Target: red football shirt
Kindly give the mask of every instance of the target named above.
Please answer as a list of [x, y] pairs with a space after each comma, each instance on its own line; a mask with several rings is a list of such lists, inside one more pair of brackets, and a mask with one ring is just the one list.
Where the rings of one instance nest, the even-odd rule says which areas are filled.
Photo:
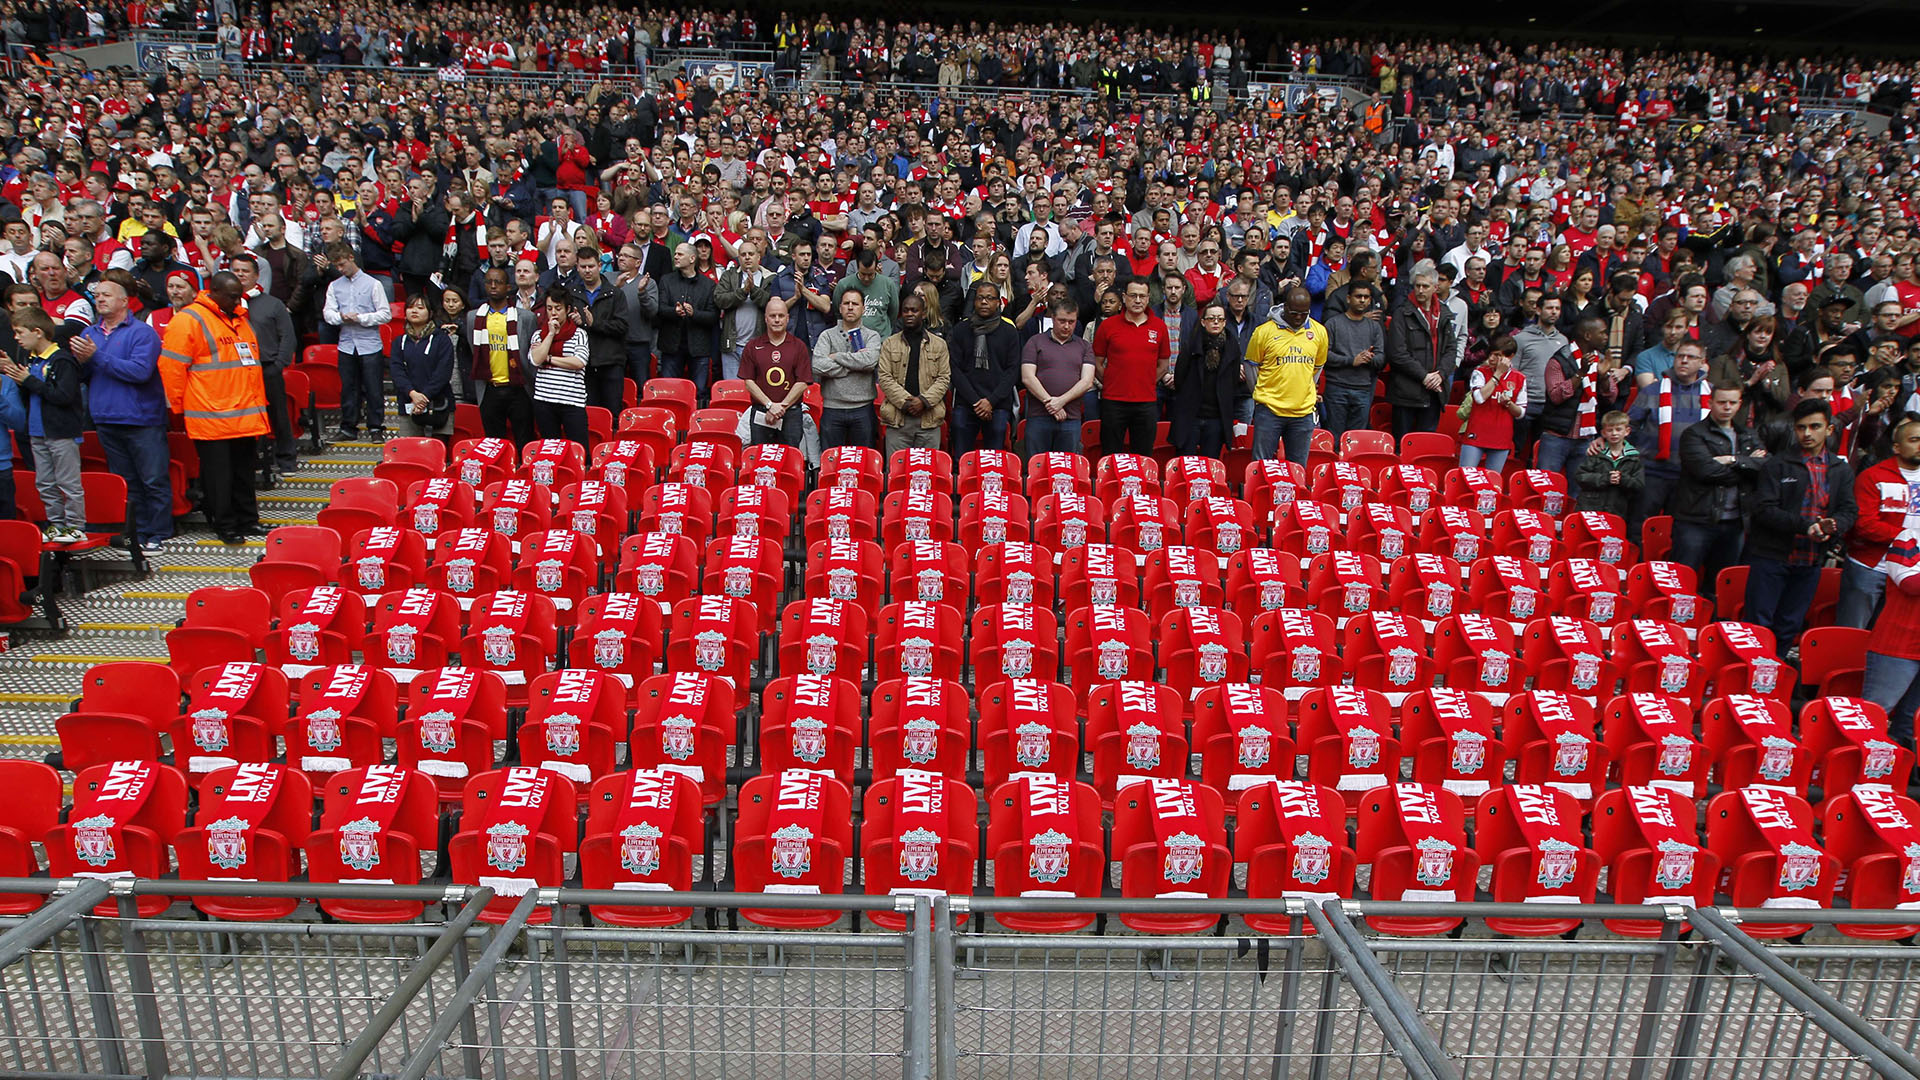
[[1139, 325], [1129, 322], [1126, 313], [1122, 313], [1101, 322], [1095, 334], [1093, 352], [1106, 359], [1102, 395], [1103, 399], [1130, 402], [1153, 402], [1157, 400], [1156, 385], [1160, 361], [1170, 358], [1170, 339], [1165, 323], [1150, 311]]

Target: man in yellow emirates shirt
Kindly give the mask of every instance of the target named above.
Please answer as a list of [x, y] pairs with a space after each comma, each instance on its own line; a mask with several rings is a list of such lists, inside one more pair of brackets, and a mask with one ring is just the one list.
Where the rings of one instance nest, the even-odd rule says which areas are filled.
[[1285, 459], [1305, 467], [1310, 449], [1318, 399], [1317, 381], [1328, 354], [1327, 329], [1310, 317], [1311, 297], [1307, 290], [1297, 286], [1287, 291], [1269, 319], [1254, 330], [1246, 348], [1245, 361], [1257, 367], [1257, 378], [1253, 392], [1253, 455], [1256, 460], [1274, 459], [1284, 446]]

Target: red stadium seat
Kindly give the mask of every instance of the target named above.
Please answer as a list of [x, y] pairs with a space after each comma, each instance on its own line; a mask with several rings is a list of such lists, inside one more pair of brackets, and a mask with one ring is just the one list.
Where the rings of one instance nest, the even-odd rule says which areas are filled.
[[325, 666], [307, 673], [299, 683], [299, 707], [286, 732], [288, 762], [318, 781], [332, 773], [377, 765], [384, 761], [384, 740], [397, 737], [398, 687], [392, 675], [381, 668], [348, 664]]
[[[705, 817], [698, 785], [683, 774], [638, 770], [605, 776], [594, 783], [587, 795], [587, 820], [578, 855], [583, 888], [686, 892], [693, 888], [695, 856], [702, 853]], [[613, 926], [642, 927], [676, 926], [692, 916], [690, 907], [591, 905], [589, 911], [595, 919]]]
[[859, 683], [844, 676], [818, 675], [802, 672], [775, 679], [762, 691], [758, 761], [764, 774], [790, 770], [810, 770], [831, 775], [851, 787], [857, 751], [860, 745], [862, 704]]
[[[847, 786], [830, 776], [806, 771], [761, 774], [741, 785], [733, 854], [733, 872], [737, 891], [828, 894], [845, 892], [844, 871], [854, 852], [853, 805]], [[789, 929], [819, 928], [838, 920], [840, 912], [830, 910], [742, 907], [741, 916], [754, 924]]]
[[[1547, 912], [1556, 903], [1594, 903], [1602, 861], [1585, 843], [1580, 802], [1564, 792], [1540, 785], [1519, 784], [1493, 789], [1478, 800], [1475, 816], [1474, 848], [1483, 865], [1492, 867], [1491, 891], [1497, 902], [1542, 904]], [[1579, 927], [1580, 919], [1489, 917], [1489, 929], [1502, 934], [1539, 937], [1563, 935]]]
[[700, 547], [691, 537], [675, 533], [645, 531], [626, 538], [621, 544], [619, 565], [615, 577], [615, 590], [639, 595], [668, 609], [700, 591]]
[[990, 492], [973, 492], [962, 497], [959, 508], [958, 539], [963, 546], [976, 550], [1011, 542], [1024, 542], [1031, 538], [1031, 513], [1027, 499], [1014, 490]]
[[875, 634], [874, 653], [875, 678], [882, 680], [903, 676], [929, 676], [958, 680], [965, 658], [963, 647], [965, 624], [959, 610], [949, 604], [915, 600], [893, 602], [881, 611]]
[[[54, 769], [43, 763], [20, 760], [0, 760], [0, 876], [20, 878], [32, 876], [39, 870], [33, 845], [58, 826], [63, 798], [63, 781]], [[0, 915], [13, 916], [28, 914], [39, 907], [45, 899], [41, 894], [0, 894]]]
[[970, 753], [970, 697], [962, 685], [956, 681], [917, 677], [884, 681], [873, 689], [867, 739], [867, 758], [874, 783], [908, 770], [918, 770], [965, 780]]
[[1484, 695], [1452, 687], [1437, 687], [1410, 694], [1400, 708], [1399, 740], [1404, 754], [1412, 759], [1412, 780], [1431, 786], [1437, 786], [1466, 798], [1477, 798], [1503, 781], [1508, 748], [1496, 735], [1497, 713]]
[[[1920, 888], [1916, 888], [1914, 865], [1920, 843], [1920, 804], [1902, 794], [1875, 789], [1862, 789], [1833, 797], [1820, 809], [1821, 831], [1827, 850], [1842, 870], [1837, 894], [1857, 910], [1912, 910], [1920, 901]], [[1847, 936], [1872, 940], [1900, 940], [1920, 933], [1920, 924], [1869, 925], [1837, 924], [1835, 928]]]
[[[482, 910], [481, 921], [496, 923], [505, 921], [526, 891], [563, 884], [563, 857], [578, 847], [578, 796], [574, 783], [563, 775], [541, 769], [518, 766], [474, 775], [464, 784], [461, 829], [448, 843], [452, 880], [458, 884], [492, 886], [497, 897]], [[552, 909], [538, 906], [527, 921], [543, 924], [552, 920]]]
[[[870, 895], [909, 895], [927, 890], [962, 896], [971, 894], [978, 851], [978, 797], [964, 781], [917, 770], [909, 770], [866, 787], [862, 819], [862, 860], [865, 890]], [[905, 911], [871, 911], [867, 917], [884, 929], [903, 931], [909, 919]]]
[[[996, 897], [1100, 897], [1108, 866], [1102, 844], [1102, 809], [1098, 794], [1088, 785], [1068, 778], [1029, 776], [994, 785], [990, 799], [986, 852], [992, 863]], [[1094, 921], [1093, 913], [995, 911], [994, 920], [1011, 930], [1036, 933], [1063, 933], [1083, 929]]]
[[1192, 747], [1200, 758], [1202, 783], [1233, 798], [1246, 789], [1275, 780], [1291, 779], [1296, 757], [1288, 719], [1289, 708], [1286, 699], [1276, 688], [1237, 682], [1201, 689], [1193, 699]]
[[250, 662], [235, 662], [201, 669], [187, 682], [188, 702], [185, 715], [175, 718], [169, 728], [175, 760], [192, 778], [237, 763], [269, 762], [279, 755], [277, 741], [287, 724], [289, 695], [286, 676], [277, 668]]
[[567, 667], [604, 672], [622, 682], [631, 697], [632, 689], [652, 676], [664, 653], [665, 621], [656, 603], [636, 593], [600, 593], [587, 598], [580, 610], [578, 621], [569, 640]]
[[[1718, 794], [1707, 806], [1706, 845], [1720, 857], [1722, 866], [1718, 890], [1736, 907], [1814, 908], [1831, 906], [1840, 873], [1839, 860], [1822, 850], [1813, 834], [1814, 814], [1804, 799], [1763, 788], [1752, 787]], [[1808, 932], [1810, 923], [1743, 922], [1741, 931], [1757, 938], [1790, 937]]]
[[[1182, 778], [1153, 777], [1119, 792], [1114, 805], [1112, 853], [1121, 868], [1121, 893], [1126, 897], [1172, 899], [1192, 897], [1223, 897], [1232, 879], [1233, 857], [1226, 845], [1224, 805], [1218, 791]], [[1119, 916], [1128, 928], [1146, 934], [1198, 933], [1219, 923], [1218, 915], [1128, 911]]]
[[1724, 791], [1751, 786], [1764, 786], [1806, 798], [1814, 757], [1792, 737], [1793, 713], [1783, 701], [1751, 695], [1736, 694], [1710, 699], [1701, 712], [1702, 740], [1713, 757], [1713, 778]]
[[652, 677], [638, 687], [628, 758], [631, 767], [684, 774], [700, 786], [703, 804], [714, 807], [726, 798], [726, 772], [736, 735], [736, 691], [722, 678], [691, 672], [675, 672]]
[[[436, 848], [439, 829], [438, 794], [430, 776], [386, 764], [334, 773], [319, 787], [324, 800], [320, 826], [311, 833], [306, 846], [309, 881], [322, 884], [353, 880], [417, 884], [421, 876], [421, 855]], [[403, 921], [417, 916], [425, 909], [422, 901], [322, 898], [318, 905], [332, 917], [355, 923]]]
[[[1694, 801], [1672, 791], [1648, 787], [1629, 787], [1608, 791], [1596, 801], [1592, 814], [1592, 847], [1607, 867], [1612, 901], [1617, 904], [1680, 903], [1702, 906], [1712, 904], [1721, 863], [1717, 854], [1701, 846]], [[1666, 932], [1660, 921], [1608, 919], [1604, 925], [1615, 934], [1653, 939]]]
[[1026, 604], [982, 604], [971, 619], [969, 661], [977, 680], [1038, 678], [1051, 681], [1059, 671], [1059, 634], [1057, 622], [1050, 608]]
[[[271, 882], [287, 881], [300, 870], [300, 854], [311, 832], [313, 796], [310, 782], [302, 772], [271, 763], [247, 763], [218, 770], [206, 776], [199, 785], [197, 824], [176, 834], [174, 844], [179, 876], [184, 881], [233, 880]], [[195, 896], [193, 906], [215, 918], [231, 920], [270, 920], [284, 918], [300, 905], [296, 898], [260, 898], [221, 896]]]
[[536, 677], [527, 688], [527, 712], [518, 732], [519, 761], [564, 774], [577, 784], [585, 784], [614, 772], [617, 749], [630, 738], [625, 689], [619, 680], [605, 673], [578, 669], [565, 669]]
[[1081, 751], [1079, 698], [1069, 686], [1031, 679], [993, 683], [978, 689], [979, 731], [986, 785], [990, 790], [1022, 775], [1051, 775], [1070, 781], [1078, 775]]
[[1652, 785], [1696, 798], [1704, 796], [1711, 763], [1711, 752], [1695, 738], [1694, 711], [1684, 699], [1638, 692], [1617, 696], [1606, 705], [1603, 714], [1603, 735], [1614, 764], [1615, 781], [1624, 786]]
[[[168, 844], [186, 827], [189, 783], [179, 770], [155, 762], [115, 761], [86, 768], [75, 775], [73, 802], [67, 821], [44, 834], [49, 876], [68, 879], [83, 873], [159, 878], [169, 870]], [[147, 894], [136, 898], [138, 916], [152, 919], [172, 905], [172, 898]], [[93, 909], [96, 916], [117, 917], [119, 903], [111, 898]]]
[[1152, 681], [1156, 672], [1154, 645], [1151, 625], [1145, 613], [1136, 608], [1116, 606], [1080, 607], [1068, 618], [1066, 628], [1066, 661], [1071, 672], [1071, 682], [1085, 688], [1099, 682], [1125, 681]]
[[[1370, 791], [1359, 805], [1355, 851], [1360, 862], [1373, 864], [1369, 893], [1376, 899], [1402, 901], [1471, 901], [1474, 895], [1480, 857], [1466, 844], [1464, 807], [1459, 797], [1444, 790], [1415, 783], [1397, 783]], [[1368, 916], [1369, 926], [1384, 933], [1407, 935], [1449, 934], [1462, 921], [1456, 917]]]
[[1914, 752], [1889, 740], [1886, 712], [1873, 702], [1858, 698], [1830, 696], [1811, 700], [1803, 707], [1799, 720], [1799, 739], [1813, 758], [1812, 782], [1821, 787], [1825, 799], [1864, 785], [1881, 785], [1897, 793], [1906, 790], [1913, 771]]
[[1179, 778], [1187, 776], [1189, 747], [1184, 717], [1186, 705], [1180, 693], [1169, 686], [1138, 682], [1098, 683], [1086, 691], [1086, 742], [1093, 759], [1092, 783], [1105, 802], [1111, 804], [1119, 790], [1149, 778]]
[[1068, 615], [1090, 606], [1113, 606], [1138, 607], [1140, 599], [1139, 567], [1131, 553], [1106, 543], [1092, 543], [1055, 555], [1060, 565], [1059, 594]]
[[[1019, 540], [981, 547], [976, 559], [973, 598], [976, 605], [1009, 604], [1037, 606], [1052, 611], [1055, 593], [1055, 566], [1053, 554], [1045, 549]], [[969, 546], [963, 541], [963, 550]]]
[[[1247, 864], [1247, 895], [1254, 900], [1275, 900], [1285, 898], [1320, 900], [1352, 897], [1358, 863], [1347, 835], [1345, 805], [1338, 793], [1321, 785], [1282, 779], [1247, 787], [1238, 797], [1234, 843], [1235, 861]], [[1260, 933], [1293, 934], [1312, 931], [1310, 922], [1281, 914], [1254, 913], [1243, 916], [1249, 926]]]
[[1346, 799], [1349, 809], [1357, 805], [1365, 792], [1387, 785], [1400, 775], [1401, 745], [1394, 733], [1393, 713], [1383, 693], [1354, 687], [1334, 686], [1309, 690], [1296, 705], [1296, 746], [1307, 759], [1306, 780], [1334, 788]]
[[422, 672], [408, 687], [406, 717], [396, 728], [398, 765], [430, 775], [438, 786], [442, 801], [457, 801], [469, 780], [493, 768], [495, 741], [505, 741], [508, 732], [506, 686], [497, 673], [469, 668], [444, 668]]

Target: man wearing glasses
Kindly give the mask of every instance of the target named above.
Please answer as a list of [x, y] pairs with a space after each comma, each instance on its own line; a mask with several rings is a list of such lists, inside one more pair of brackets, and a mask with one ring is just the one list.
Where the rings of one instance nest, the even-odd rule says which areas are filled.
[[1202, 307], [1214, 299], [1227, 275], [1226, 267], [1221, 263], [1219, 241], [1212, 239], [1201, 240], [1198, 250], [1198, 261], [1185, 275], [1190, 284], [1196, 307]]

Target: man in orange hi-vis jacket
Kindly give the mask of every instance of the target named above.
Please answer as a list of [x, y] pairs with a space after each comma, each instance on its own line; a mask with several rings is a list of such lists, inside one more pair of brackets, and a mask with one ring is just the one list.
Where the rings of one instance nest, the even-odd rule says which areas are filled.
[[203, 292], [167, 324], [159, 365], [171, 410], [184, 416], [187, 433], [193, 439], [200, 461], [204, 511], [218, 537], [227, 544], [241, 544], [249, 533], [261, 533], [254, 490], [258, 438], [269, 432], [260, 348], [248, 318], [241, 285], [230, 271], [214, 274]]

